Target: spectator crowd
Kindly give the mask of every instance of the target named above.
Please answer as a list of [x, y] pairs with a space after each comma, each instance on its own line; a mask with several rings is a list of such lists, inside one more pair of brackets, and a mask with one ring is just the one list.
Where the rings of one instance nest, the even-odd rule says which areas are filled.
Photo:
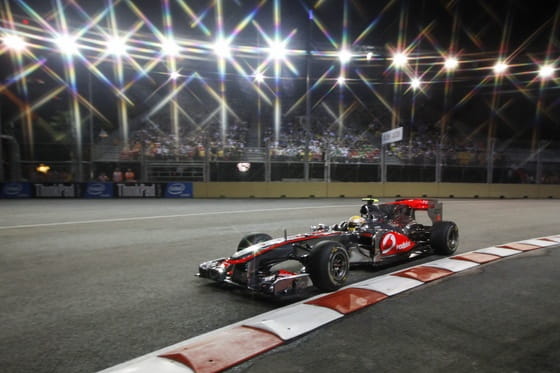
[[[180, 128], [177, 134], [154, 125], [133, 131], [130, 136], [129, 145], [121, 149], [120, 160], [124, 162], [144, 160], [161, 161], [243, 161], [249, 152], [259, 147], [263, 154], [267, 154], [271, 162], [304, 162], [306, 153], [310, 162], [359, 163], [379, 163], [381, 154], [381, 134], [390, 129], [389, 125], [374, 120], [369, 122], [361, 118], [351, 118], [340, 123], [328, 117], [314, 116], [307, 131], [305, 117], [300, 116], [283, 117], [282, 127], [277, 130], [270, 124], [257, 129], [254, 121], [232, 120], [224, 130], [218, 120], [202, 121], [199, 126], [191, 124]], [[440, 128], [440, 124], [426, 121], [400, 123], [404, 130], [404, 140], [386, 145], [386, 160], [388, 164], [404, 165], [435, 166], [439, 151], [441, 155], [440, 161], [443, 166], [487, 168], [487, 141], [484, 136], [473, 134], [467, 130], [458, 133], [455, 125], [448, 125], [455, 133]], [[497, 143], [492, 166], [504, 170], [506, 181], [535, 183], [535, 172], [527, 172], [525, 165], [530, 158], [515, 160], [517, 151], [511, 147], [502, 151]], [[553, 171], [544, 173], [542, 182], [555, 182], [558, 178], [557, 173]]]

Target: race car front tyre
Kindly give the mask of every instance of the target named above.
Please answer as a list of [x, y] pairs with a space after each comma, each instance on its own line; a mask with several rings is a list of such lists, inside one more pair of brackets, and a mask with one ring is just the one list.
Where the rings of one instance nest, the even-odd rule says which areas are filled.
[[317, 244], [312, 250], [310, 254], [309, 271], [313, 283], [320, 291], [332, 291], [336, 290], [344, 285], [348, 277], [349, 271], [349, 255], [345, 248], [339, 243], [335, 241], [324, 241]]
[[447, 221], [435, 222], [431, 229], [431, 235], [430, 239], [431, 245], [435, 253], [445, 255], [451, 255], [457, 250], [459, 242], [459, 233], [457, 225], [453, 222]]
[[257, 243], [267, 241], [272, 239], [273, 238], [269, 235], [265, 233], [250, 233], [243, 237], [240, 241], [238, 245], [237, 250], [238, 251], [242, 250]]

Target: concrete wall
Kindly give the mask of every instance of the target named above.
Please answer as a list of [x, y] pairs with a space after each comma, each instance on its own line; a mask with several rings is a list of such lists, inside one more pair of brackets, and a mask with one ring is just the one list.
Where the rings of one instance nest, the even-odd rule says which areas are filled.
[[361, 197], [370, 195], [378, 197], [415, 197], [420, 196], [446, 198], [452, 197], [457, 198], [560, 198], [560, 185], [512, 184], [473, 184], [451, 183], [410, 183], [406, 182], [372, 183], [332, 182], [334, 183], [314, 182], [212, 182], [207, 183], [195, 182], [193, 186], [195, 198], [305, 198], [314, 197], [318, 198]]

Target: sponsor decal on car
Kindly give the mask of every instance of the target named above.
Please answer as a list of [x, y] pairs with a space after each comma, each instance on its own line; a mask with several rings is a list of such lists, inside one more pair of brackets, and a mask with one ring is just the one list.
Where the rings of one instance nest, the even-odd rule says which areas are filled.
[[386, 234], [382, 237], [381, 244], [381, 253], [385, 255], [389, 255], [394, 254], [398, 252], [410, 249], [414, 244], [414, 243], [405, 236], [396, 232], [391, 232]]

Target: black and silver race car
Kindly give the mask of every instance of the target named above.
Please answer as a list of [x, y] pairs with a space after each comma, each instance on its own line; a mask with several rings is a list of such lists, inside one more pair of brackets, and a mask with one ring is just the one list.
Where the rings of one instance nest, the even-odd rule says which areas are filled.
[[[212, 260], [200, 264], [198, 276], [220, 282], [239, 286], [261, 294], [273, 296], [294, 296], [313, 286], [322, 291], [333, 291], [345, 285], [351, 265], [366, 264], [376, 266], [400, 262], [421, 254], [428, 253], [451, 255], [457, 250], [459, 236], [458, 227], [454, 222], [442, 220], [442, 203], [432, 199], [400, 199], [386, 203], [380, 203], [372, 198], [365, 198], [366, 203], [360, 208], [360, 214], [333, 226], [320, 225], [311, 227], [312, 232], [275, 238], [265, 233], [254, 233], [246, 235], [239, 243], [236, 252], [229, 257]], [[416, 221], [417, 211], [426, 211], [432, 225], [423, 225]]]

